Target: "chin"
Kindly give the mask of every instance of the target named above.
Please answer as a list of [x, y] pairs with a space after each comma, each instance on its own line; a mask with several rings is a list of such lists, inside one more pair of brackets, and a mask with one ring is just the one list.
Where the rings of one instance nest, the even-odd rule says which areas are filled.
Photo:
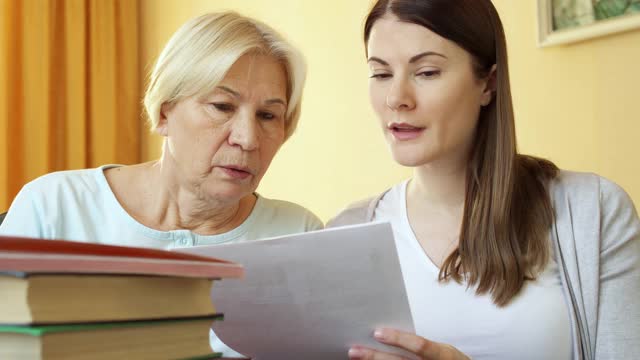
[[224, 202], [238, 202], [244, 197], [252, 193], [254, 191], [249, 187], [236, 184], [230, 184], [216, 184], [216, 186], [208, 188], [206, 192], [209, 197], [220, 200]]
[[416, 151], [407, 151], [405, 148], [403, 151], [399, 151], [396, 149], [392, 149], [392, 156], [395, 162], [403, 166], [410, 167], [418, 167], [426, 164], [432, 161], [433, 157], [423, 153]]
[[426, 164], [429, 161], [422, 161], [417, 159], [405, 158], [400, 158], [394, 157], [394, 159], [399, 165], [407, 167], [418, 167]]

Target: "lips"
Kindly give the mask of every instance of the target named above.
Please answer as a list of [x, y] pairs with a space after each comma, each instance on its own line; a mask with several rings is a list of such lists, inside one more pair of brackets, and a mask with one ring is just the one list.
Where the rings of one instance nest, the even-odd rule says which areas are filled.
[[425, 131], [426, 127], [414, 126], [410, 124], [406, 123], [392, 123], [388, 125], [388, 129], [394, 137], [396, 139], [400, 141], [406, 141], [415, 139], [419, 137]]
[[418, 126], [414, 126], [410, 124], [406, 123], [395, 123], [395, 122], [388, 125], [388, 128], [394, 131], [415, 131], [423, 129], [425, 129], [425, 127]]
[[228, 176], [233, 179], [243, 180], [253, 175], [253, 173], [249, 168], [238, 166], [230, 165], [226, 165], [224, 166], [220, 166], [219, 168]]

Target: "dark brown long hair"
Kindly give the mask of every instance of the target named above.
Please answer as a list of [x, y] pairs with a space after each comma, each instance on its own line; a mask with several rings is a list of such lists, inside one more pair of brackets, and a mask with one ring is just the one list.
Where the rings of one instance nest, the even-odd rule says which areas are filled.
[[440, 281], [454, 280], [476, 287], [476, 294], [490, 293], [496, 306], [505, 306], [517, 295], [527, 280], [532, 280], [546, 266], [549, 256], [549, 233], [554, 217], [547, 184], [557, 175], [558, 168], [550, 161], [517, 153], [514, 118], [508, 71], [506, 43], [503, 27], [497, 12], [490, 0], [378, 0], [365, 20], [364, 39], [366, 45], [373, 26], [377, 20], [386, 15], [391, 15], [400, 21], [420, 25], [455, 43], [472, 55], [474, 72], [479, 79], [489, 75], [492, 65], [496, 64], [495, 93], [490, 104], [483, 107], [480, 113], [473, 147], [467, 171], [465, 201], [459, 245], [443, 263], [439, 276]]

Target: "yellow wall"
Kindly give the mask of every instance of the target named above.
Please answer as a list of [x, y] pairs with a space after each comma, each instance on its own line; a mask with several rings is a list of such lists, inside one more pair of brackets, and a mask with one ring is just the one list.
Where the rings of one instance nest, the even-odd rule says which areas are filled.
[[637, 209], [640, 205], [640, 30], [590, 40], [565, 46], [540, 49], [535, 46], [536, 28], [535, 1], [494, 0], [505, 26], [509, 48], [512, 88], [517, 119], [518, 140], [522, 151], [550, 158], [563, 168], [597, 173], [613, 180], [625, 188], [636, 204]]
[[[141, 0], [141, 28], [142, 64], [146, 73], [165, 42], [179, 25], [191, 17], [209, 11], [232, 9], [264, 21], [278, 29], [303, 51], [307, 58], [309, 72], [299, 129], [277, 156], [259, 190], [265, 196], [285, 199], [303, 204], [326, 221], [347, 203], [378, 192], [410, 175], [412, 171], [393, 164], [367, 99], [367, 72], [361, 38], [361, 26], [370, 1], [340, 0], [310, 1], [288, 0]], [[608, 37], [566, 47], [540, 49], [536, 47], [535, 1], [494, 0], [505, 25], [510, 50], [511, 72], [520, 146], [521, 151], [550, 158], [563, 168], [600, 173], [620, 183], [640, 205], [640, 161], [635, 157], [640, 154], [635, 145], [640, 143], [640, 98], [637, 88], [640, 84], [640, 31]], [[144, 157], [150, 160], [160, 155], [160, 139], [151, 135], [145, 142]]]

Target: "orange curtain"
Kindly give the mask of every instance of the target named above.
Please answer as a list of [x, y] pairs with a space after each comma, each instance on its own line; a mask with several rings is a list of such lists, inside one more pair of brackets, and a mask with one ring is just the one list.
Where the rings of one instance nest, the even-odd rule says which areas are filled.
[[27, 182], [45, 173], [60, 170], [93, 167], [108, 163], [132, 164], [140, 161], [141, 110], [140, 101], [138, 39], [138, 0], [0, 0], [0, 212], [5, 211], [20, 188]]

